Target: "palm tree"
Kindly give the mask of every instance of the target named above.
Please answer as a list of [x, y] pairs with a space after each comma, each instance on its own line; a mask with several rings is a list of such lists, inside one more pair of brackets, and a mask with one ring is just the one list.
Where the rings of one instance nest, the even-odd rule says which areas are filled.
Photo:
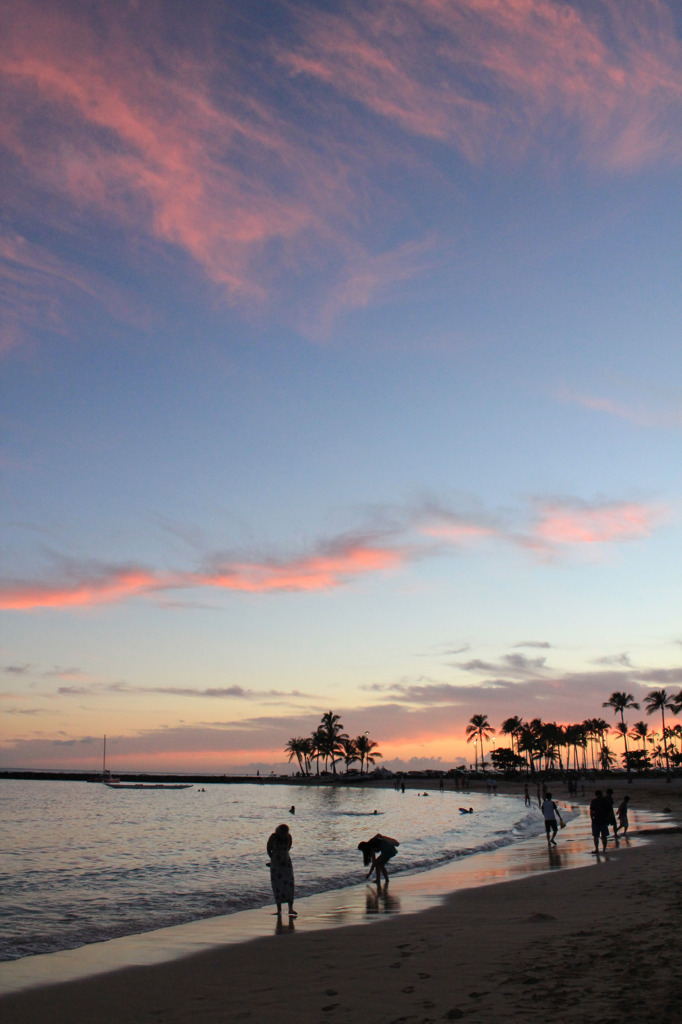
[[641, 743], [644, 751], [646, 748], [646, 742], [649, 731], [648, 723], [644, 721], [640, 721], [635, 723], [628, 736], [634, 740], [639, 740]]
[[518, 753], [518, 741], [523, 725], [522, 719], [518, 716], [513, 716], [504, 720], [500, 727], [501, 734], [506, 735], [510, 735], [512, 744], [512, 752], [514, 748], [514, 742], [516, 739], [517, 745], [517, 755]]
[[343, 750], [343, 758], [346, 768], [347, 772], [352, 762], [359, 761], [363, 762], [355, 740], [349, 738], [345, 738], [341, 742]]
[[319, 762], [321, 757], [325, 756], [325, 739], [319, 726], [311, 735], [308, 740], [310, 749], [309, 754], [310, 761], [315, 758], [316, 764], [316, 776], [320, 774]]
[[306, 752], [310, 741], [305, 737], [294, 737], [289, 740], [284, 749], [288, 756], [289, 763], [296, 756], [301, 774], [307, 774], [305, 763]]
[[627, 730], [625, 726], [624, 711], [629, 708], [639, 709], [640, 705], [634, 701], [634, 697], [630, 694], [616, 691], [612, 693], [609, 699], [602, 704], [602, 707], [609, 707], [613, 708], [615, 714], [620, 714], [623, 729], [621, 730], [624, 743], [624, 752], [627, 774], [630, 775], [630, 769], [628, 761], [627, 734]]
[[[609, 729], [609, 723], [602, 718], [594, 718], [586, 720], [583, 724], [586, 728], [588, 737], [592, 741], [596, 741], [599, 750], [604, 746], [605, 737]], [[591, 742], [591, 751], [592, 767], [594, 771], [597, 765], [596, 756], [595, 743]]]
[[645, 703], [647, 706], [647, 714], [652, 714], [656, 711], [660, 710], [662, 719], [662, 728], [664, 747], [664, 752], [666, 767], [666, 775], [670, 775], [665, 719], [665, 709], [674, 710], [676, 704], [676, 700], [672, 695], [668, 695], [665, 689], [653, 691], [645, 697]]
[[343, 753], [343, 740], [349, 739], [347, 734], [343, 733], [343, 726], [340, 720], [340, 716], [335, 714], [331, 710], [322, 715], [321, 721], [317, 731], [318, 741], [321, 746], [326, 763], [331, 762], [333, 774], [336, 774], [336, 762]]
[[600, 752], [600, 764], [603, 771], [607, 771], [615, 764], [615, 757], [606, 745], [602, 745]]
[[561, 756], [561, 748], [565, 739], [562, 727], [553, 722], [542, 723], [540, 735], [542, 741], [545, 760], [545, 770], [554, 769], [555, 762], [558, 758], [560, 771], [563, 771], [563, 764]]
[[573, 746], [573, 765], [574, 771], [578, 771], [578, 747], [582, 748], [584, 753], [587, 746], [587, 731], [584, 723], [567, 725], [564, 730], [568, 753], [567, 762], [567, 768], [570, 768], [570, 750]]
[[614, 727], [613, 732], [620, 736], [624, 740], [625, 748], [623, 756], [623, 762], [629, 773], [630, 767], [630, 755], [627, 746], [626, 739], [628, 731], [627, 723], [621, 722], [617, 722]]
[[[481, 763], [483, 768], [485, 764], [483, 753], [483, 740], [493, 735], [494, 731], [488, 720], [487, 715], [479, 715], [475, 714], [471, 718], [466, 728], [467, 742], [480, 741], [481, 745]], [[475, 747], [476, 765], [476, 770], [478, 770], [477, 756]]]
[[375, 749], [378, 745], [377, 741], [370, 740], [368, 732], [355, 739], [354, 743], [360, 759], [362, 773], [364, 765], [369, 772], [369, 765], [375, 763], [376, 758], [381, 758], [383, 755]]
[[517, 750], [519, 755], [523, 753], [527, 755], [526, 761], [526, 765], [532, 777], [534, 774], [534, 763], [535, 737], [529, 723], [523, 723], [521, 730], [517, 738]]

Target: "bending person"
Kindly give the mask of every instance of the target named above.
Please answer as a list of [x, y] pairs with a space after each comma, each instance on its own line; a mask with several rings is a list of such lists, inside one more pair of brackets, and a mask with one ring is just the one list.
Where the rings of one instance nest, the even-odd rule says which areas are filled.
[[358, 849], [362, 851], [365, 866], [371, 865], [367, 878], [371, 876], [372, 872], [376, 870], [376, 882], [380, 886], [382, 873], [386, 882], [390, 880], [385, 866], [397, 853], [398, 841], [377, 833], [371, 840], [358, 843]]
[[279, 917], [282, 911], [282, 903], [287, 902], [290, 917], [298, 916], [293, 909], [294, 893], [294, 872], [289, 852], [292, 845], [292, 837], [286, 824], [280, 824], [269, 838], [267, 842], [267, 852], [270, 858], [270, 869], [271, 883]]

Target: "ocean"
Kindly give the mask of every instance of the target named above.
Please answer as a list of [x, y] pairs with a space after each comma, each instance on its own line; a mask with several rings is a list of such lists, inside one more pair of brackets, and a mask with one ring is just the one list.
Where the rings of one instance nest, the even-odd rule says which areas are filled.
[[[82, 781], [1, 781], [0, 786], [0, 960], [13, 960], [273, 904], [265, 847], [269, 835], [281, 821], [292, 830], [297, 897], [343, 888], [365, 880], [358, 842], [380, 832], [400, 840], [399, 853], [388, 868], [392, 874], [421, 872], [471, 854], [506, 846], [543, 831], [538, 808], [525, 808], [521, 798], [490, 794], [408, 790], [403, 794], [391, 788], [239, 784], [209, 784], [182, 790], [115, 790]], [[459, 806], [474, 807], [474, 815], [460, 815]]]

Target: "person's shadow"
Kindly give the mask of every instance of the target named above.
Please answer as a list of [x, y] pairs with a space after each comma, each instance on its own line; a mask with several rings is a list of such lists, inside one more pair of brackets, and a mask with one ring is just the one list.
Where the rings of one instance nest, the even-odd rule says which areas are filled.
[[291, 933], [295, 931], [295, 918], [290, 916], [287, 917], [286, 924], [281, 915], [277, 919], [275, 933], [277, 935]]

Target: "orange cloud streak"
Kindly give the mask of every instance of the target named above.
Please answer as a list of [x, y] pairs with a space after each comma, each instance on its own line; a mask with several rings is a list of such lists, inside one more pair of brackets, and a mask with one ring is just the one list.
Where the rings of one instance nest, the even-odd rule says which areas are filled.
[[318, 555], [283, 565], [244, 563], [230, 566], [227, 573], [209, 574], [196, 580], [203, 585], [255, 592], [266, 592], [282, 590], [311, 591], [331, 589], [337, 587], [350, 577], [383, 571], [399, 567], [405, 559], [401, 551], [378, 547], [359, 546], [349, 548], [336, 554]]
[[109, 575], [96, 580], [84, 579], [75, 583], [50, 586], [46, 584], [19, 584], [15, 586], [7, 585], [0, 592], [0, 609], [9, 610], [31, 610], [37, 608], [69, 608], [84, 607], [118, 601], [159, 587], [159, 582], [154, 576], [141, 570], [134, 569], [114, 571]]
[[66, 609], [94, 606], [173, 590], [206, 587], [242, 592], [265, 593], [284, 591], [321, 591], [339, 587], [352, 578], [397, 568], [406, 560], [407, 551], [351, 542], [324, 553], [280, 563], [235, 562], [201, 573], [158, 574], [138, 568], [104, 571], [94, 577], [85, 573], [79, 581], [53, 584], [6, 584], [0, 591], [0, 609], [23, 611], [41, 608], [57, 608]]

